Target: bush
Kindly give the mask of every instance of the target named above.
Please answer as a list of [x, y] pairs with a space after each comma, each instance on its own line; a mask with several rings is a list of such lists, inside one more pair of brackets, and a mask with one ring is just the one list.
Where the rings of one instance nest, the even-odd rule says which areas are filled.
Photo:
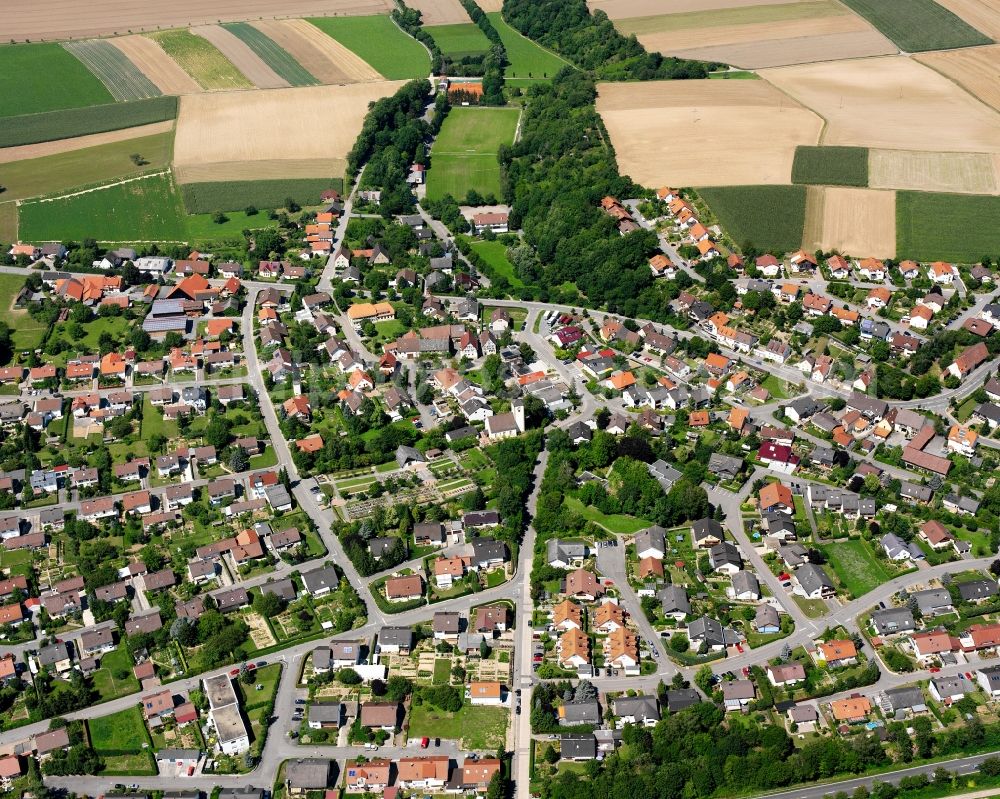
[[342, 668], [337, 673], [336, 678], [339, 683], [346, 685], [359, 685], [362, 681], [361, 677], [353, 668]]

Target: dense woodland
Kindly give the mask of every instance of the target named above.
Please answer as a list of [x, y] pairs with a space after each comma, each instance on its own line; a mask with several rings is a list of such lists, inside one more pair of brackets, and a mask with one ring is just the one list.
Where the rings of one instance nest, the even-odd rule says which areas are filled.
[[505, 20], [526, 36], [557, 52], [583, 69], [591, 71], [597, 78], [607, 80], [641, 80], [705, 78], [710, 71], [724, 65], [666, 57], [647, 52], [634, 35], [627, 37], [619, 33], [603, 11], [590, 12], [584, 0], [505, 0], [503, 7]]

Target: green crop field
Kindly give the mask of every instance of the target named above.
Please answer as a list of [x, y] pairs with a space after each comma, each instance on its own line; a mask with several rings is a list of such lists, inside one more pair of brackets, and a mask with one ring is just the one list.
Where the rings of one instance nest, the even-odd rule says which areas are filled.
[[213, 45], [205, 39], [186, 30], [172, 30], [149, 34], [203, 89], [210, 90], [246, 88], [254, 88], [253, 84]]
[[449, 113], [432, 148], [431, 168], [428, 173], [427, 194], [430, 199], [439, 199], [447, 194], [461, 200], [473, 188], [481, 194], [500, 194], [500, 173], [496, 155], [501, 144], [513, 143], [519, 112], [515, 109], [497, 109], [456, 107]]
[[856, 599], [891, 579], [892, 575], [886, 569], [875, 557], [868, 545], [863, 540], [852, 540], [825, 545], [822, 549], [843, 585]]
[[286, 200], [290, 197], [303, 206], [319, 205], [321, 193], [328, 188], [343, 191], [343, 180], [339, 178], [310, 178], [301, 179], [211, 182], [183, 184], [180, 188], [186, 210], [190, 213], [212, 213], [217, 210], [229, 212], [243, 210], [252, 205], [259, 209], [269, 209], [283, 207]]
[[20, 209], [20, 236], [25, 241], [52, 241], [81, 240], [88, 237], [108, 242], [169, 241], [186, 241], [187, 233], [182, 206], [171, 177], [167, 174], [138, 179], [85, 193], [51, 200], [25, 202]]
[[220, 224], [214, 221], [213, 215], [209, 213], [189, 215], [185, 219], [189, 239], [192, 244], [205, 244], [236, 240], [242, 243], [243, 239], [242, 230], [247, 229], [251, 230], [277, 227], [279, 221], [270, 219], [266, 213], [262, 212], [252, 216], [247, 216], [243, 211], [228, 211], [224, 214], [228, 220]]
[[526, 284], [517, 276], [513, 266], [506, 256], [507, 246], [498, 241], [491, 241], [475, 240], [470, 243], [473, 249], [497, 275], [505, 278], [513, 287], [521, 287]]
[[996, 224], [1000, 216], [1000, 197], [996, 196], [899, 191], [896, 198], [897, 255], [900, 259], [943, 260], [961, 263], [978, 263], [984, 255], [995, 256], [1000, 252], [1000, 227]]
[[35, 113], [6, 118], [0, 126], [0, 147], [8, 147], [56, 140], [144, 125], [176, 118], [179, 98], [170, 96], [124, 103], [116, 103], [73, 109]]
[[294, 57], [261, 31], [246, 22], [228, 23], [222, 26], [241, 40], [252, 50], [277, 74], [293, 86], [319, 85], [319, 81], [302, 66]]
[[989, 44], [993, 41], [933, 0], [844, 0], [845, 4], [867, 20], [876, 28], [905, 52], [915, 52]]
[[788, 251], [798, 249], [801, 245], [804, 226], [806, 190], [804, 186], [730, 186], [699, 189], [699, 193], [718, 218], [722, 227], [738, 246], [751, 244], [758, 249]]
[[58, 44], [0, 45], [0, 117], [30, 114], [61, 109], [82, 107], [112, 102], [114, 98], [100, 81], [78, 60]]
[[430, 72], [430, 58], [424, 47], [394, 24], [390, 17], [382, 15], [335, 18], [313, 18], [310, 22], [363, 59], [386, 79], [397, 80], [427, 77]]
[[796, 149], [792, 172], [792, 182], [800, 184], [827, 185], [867, 187], [869, 178], [869, 152], [867, 148], [835, 146], [829, 147], [799, 145]]
[[[171, 158], [173, 134], [169, 132], [35, 158], [0, 165], [0, 183], [5, 187], [4, 198], [17, 199], [47, 195], [89, 185], [109, 182], [117, 178], [131, 176], [140, 172], [160, 170], [168, 166]], [[134, 154], [141, 155], [146, 164], [138, 166], [129, 157]]]
[[122, 51], [106, 40], [88, 40], [76, 42], [67, 42], [63, 46], [78, 59], [101, 81], [117, 101], [128, 101], [152, 98], [162, 94], [156, 85], [129, 60]]
[[466, 55], [479, 55], [487, 52], [490, 46], [490, 42], [474, 22], [432, 26], [424, 28], [432, 37], [444, 56], [452, 58], [460, 58]]
[[510, 63], [505, 70], [505, 80], [522, 81], [550, 78], [569, 63], [527, 38], [506, 23], [500, 11], [486, 14], [502, 41]]

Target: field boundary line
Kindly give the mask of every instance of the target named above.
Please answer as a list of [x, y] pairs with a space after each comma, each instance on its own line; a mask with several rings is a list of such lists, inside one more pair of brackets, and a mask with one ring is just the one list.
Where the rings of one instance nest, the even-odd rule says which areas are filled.
[[90, 193], [141, 180], [170, 174], [170, 168], [148, 173], [100, 185], [74, 192], [62, 195], [39, 198], [31, 198], [17, 201], [19, 205], [34, 203], [52, 202], [57, 200], [66, 199]]

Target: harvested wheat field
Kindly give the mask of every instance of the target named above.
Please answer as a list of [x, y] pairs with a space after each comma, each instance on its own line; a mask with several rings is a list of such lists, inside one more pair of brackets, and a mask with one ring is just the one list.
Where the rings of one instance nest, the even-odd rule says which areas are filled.
[[824, 144], [863, 146], [877, 148], [969, 152], [1000, 152], [1000, 115], [982, 104], [952, 82], [925, 66], [905, 57], [883, 57], [761, 70], [761, 76], [827, 120], [822, 139]]
[[891, 258], [895, 256], [896, 237], [895, 192], [853, 188], [827, 187], [809, 187], [807, 191], [805, 228], [803, 235], [803, 248], [809, 251], [820, 249], [825, 251], [836, 250], [845, 254], [861, 257]]
[[977, 153], [947, 153], [874, 149], [869, 152], [869, 187], [874, 188], [900, 189], [952, 193], [995, 194], [1000, 192], [1000, 184], [996, 170], [997, 154]]
[[801, 0], [587, 0], [588, 7], [593, 11], [600, 10], [604, 11], [610, 19], [614, 20], [689, 12], [708, 11], [719, 9], [738, 8], [799, 2]]
[[984, 34], [995, 39], [1000, 39], [1000, 4], [995, 0], [937, 0], [938, 3]]
[[337, 84], [379, 80], [383, 77], [358, 56], [306, 20], [263, 20], [251, 24], [286, 51], [320, 82]]
[[[394, 93], [404, 83], [400, 81], [381, 81], [339, 86], [308, 87], [259, 92], [187, 95], [181, 98], [174, 149], [175, 171], [180, 182], [241, 179], [257, 177], [290, 177], [289, 171], [281, 172], [282, 164], [301, 173], [311, 161], [314, 170], [307, 175], [331, 174], [318, 168], [338, 161], [342, 175], [343, 161], [357, 137], [370, 102]], [[254, 169], [267, 173], [258, 176]]]
[[170, 58], [156, 41], [141, 35], [130, 35], [109, 40], [121, 52], [154, 83], [164, 95], [178, 95], [199, 92], [201, 88], [174, 60]]
[[291, 85], [278, 75], [245, 43], [229, 31], [218, 25], [208, 25], [197, 28], [193, 28], [191, 32], [204, 38], [217, 48], [230, 62], [258, 88], [287, 88]]
[[1000, 111], [1000, 45], [989, 46], [921, 54], [916, 59], [954, 81], [985, 103]]
[[3, 27], [5, 41], [66, 39], [185, 27], [268, 17], [353, 16], [390, 13], [394, 7], [391, 0], [266, 0], [170, 0], [166, 2], [151, 2], [147, 0], [103, 0], [99, 3], [81, 3], [76, 0], [52, 0], [43, 4], [33, 0], [5, 0]]
[[421, 12], [422, 23], [426, 26], [467, 23], [472, 21], [458, 0], [412, 0], [406, 5]]
[[[897, 49], [884, 37], [873, 29], [848, 32], [812, 35], [795, 38], [767, 39], [741, 44], [734, 44], [710, 47], [701, 47], [672, 51], [668, 54], [678, 57], [706, 61], [717, 61], [748, 69], [760, 69], [797, 64], [837, 60], [895, 53]], [[647, 43], [648, 49], [656, 49]]]
[[611, 137], [621, 172], [646, 186], [678, 185], [697, 186], [789, 184], [795, 147], [818, 142], [823, 120], [763, 81], [690, 80], [635, 83], [599, 83], [597, 106]]
[[503, 0], [483, 0], [476, 4], [486, 13], [502, 12]]
[[173, 128], [174, 120], [166, 121], [112, 131], [34, 144], [0, 148], [0, 164], [38, 158], [116, 142], [145, 137], [168, 132]]

